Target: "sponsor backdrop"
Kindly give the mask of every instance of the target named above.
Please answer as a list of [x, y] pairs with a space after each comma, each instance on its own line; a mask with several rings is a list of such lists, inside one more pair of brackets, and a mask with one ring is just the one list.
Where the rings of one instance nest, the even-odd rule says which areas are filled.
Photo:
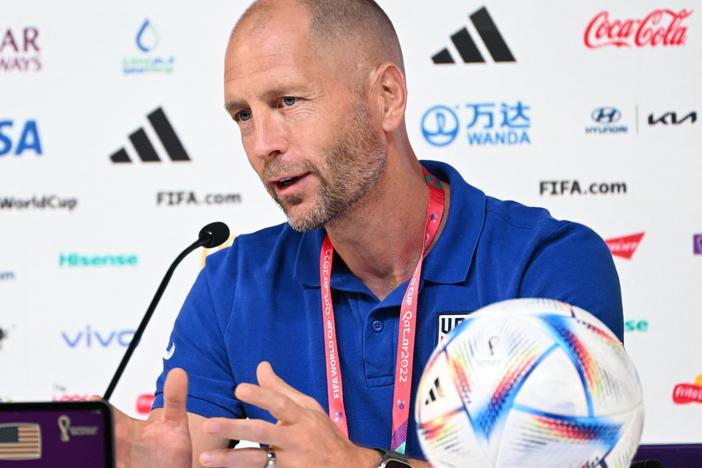
[[[223, 109], [223, 56], [230, 29], [248, 2], [215, 1], [200, 9], [178, 2], [132, 0], [108, 4], [74, 0], [58, 2], [8, 2], [0, 21], [0, 391], [0, 400], [73, 400], [104, 391], [167, 266], [208, 221], [228, 222], [234, 235], [285, 221], [246, 162], [236, 126]], [[546, 207], [557, 217], [580, 221], [594, 228], [610, 245], [623, 285], [627, 347], [637, 365], [645, 388], [646, 415], [645, 442], [702, 442], [702, 295], [702, 183], [701, 131], [702, 9], [698, 0], [620, 2], [488, 1], [407, 2], [383, 0], [381, 4], [395, 22], [406, 56], [410, 98], [406, 121], [414, 147], [422, 158], [441, 160], [457, 166], [468, 181], [495, 196]], [[172, 323], [204, 259], [205, 252], [191, 255], [178, 270], [114, 397], [115, 404], [134, 415], [146, 415]]]

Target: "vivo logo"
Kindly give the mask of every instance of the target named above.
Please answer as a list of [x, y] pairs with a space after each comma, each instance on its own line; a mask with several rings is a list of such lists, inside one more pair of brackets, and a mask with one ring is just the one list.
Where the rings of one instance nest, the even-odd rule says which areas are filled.
[[89, 325], [83, 330], [73, 333], [62, 331], [61, 335], [66, 344], [71, 348], [75, 348], [84, 347], [88, 348], [97, 347], [107, 348], [111, 346], [117, 346], [126, 347], [131, 343], [135, 330], [114, 330], [107, 332], [102, 332], [92, 329]]

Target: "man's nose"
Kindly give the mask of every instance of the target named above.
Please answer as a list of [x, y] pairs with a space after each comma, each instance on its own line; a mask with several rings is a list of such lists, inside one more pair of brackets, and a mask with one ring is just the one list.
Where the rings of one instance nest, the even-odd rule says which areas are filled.
[[263, 160], [271, 159], [276, 157], [287, 149], [287, 136], [284, 124], [278, 116], [272, 112], [263, 112], [254, 117], [253, 153], [256, 157]]

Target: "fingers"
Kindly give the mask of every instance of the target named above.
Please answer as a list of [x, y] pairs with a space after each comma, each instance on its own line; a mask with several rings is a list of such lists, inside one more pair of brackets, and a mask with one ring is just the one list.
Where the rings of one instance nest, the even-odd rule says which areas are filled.
[[199, 460], [202, 465], [206, 467], [218, 467], [265, 466], [267, 459], [266, 450], [257, 448], [244, 448], [231, 450], [223, 449], [210, 451], [202, 453]]
[[165, 421], [181, 422], [186, 416], [186, 404], [188, 384], [188, 380], [187, 375], [183, 369], [175, 368], [168, 373], [164, 386], [164, 406], [163, 417]]
[[282, 441], [281, 427], [267, 421], [255, 419], [241, 419], [213, 418], [206, 421], [203, 426], [206, 433], [213, 435], [219, 438], [234, 440], [244, 440], [253, 441], [267, 445], [280, 445]]
[[269, 362], [261, 361], [257, 368], [257, 379], [261, 387], [270, 389], [281, 393], [286, 396], [299, 405], [305, 408], [312, 409], [323, 410], [317, 401], [294, 388], [288, 384], [274, 372]]
[[294, 423], [299, 421], [304, 417], [306, 410], [314, 410], [324, 412], [320, 405], [312, 398], [296, 390], [275, 374], [269, 362], [262, 361], [257, 368], [257, 378], [260, 385], [244, 384], [238, 385], [235, 391], [235, 396], [240, 400], [266, 410], [273, 416], [280, 421], [288, 423]]
[[278, 420], [287, 423], [294, 423], [299, 421], [304, 417], [306, 409], [296, 403], [290, 398], [274, 390], [269, 389], [256, 385], [243, 383], [237, 386], [235, 390], [235, 396], [240, 400], [258, 407], [267, 411]]

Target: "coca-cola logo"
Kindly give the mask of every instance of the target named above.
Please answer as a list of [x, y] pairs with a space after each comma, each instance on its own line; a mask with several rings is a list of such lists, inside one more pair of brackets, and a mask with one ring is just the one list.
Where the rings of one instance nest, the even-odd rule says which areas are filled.
[[599, 12], [589, 23], [584, 34], [584, 43], [589, 48], [599, 48], [607, 46], [624, 47], [632, 47], [680, 46], [685, 45], [687, 37], [687, 28], [683, 23], [685, 19], [692, 15], [693, 10], [682, 9], [678, 11], [667, 9], [656, 9], [642, 19], [612, 19], [608, 11]]
[[627, 259], [631, 259], [634, 253], [638, 247], [645, 233], [643, 232], [638, 233], [626, 236], [608, 239], [605, 241], [612, 255]]

